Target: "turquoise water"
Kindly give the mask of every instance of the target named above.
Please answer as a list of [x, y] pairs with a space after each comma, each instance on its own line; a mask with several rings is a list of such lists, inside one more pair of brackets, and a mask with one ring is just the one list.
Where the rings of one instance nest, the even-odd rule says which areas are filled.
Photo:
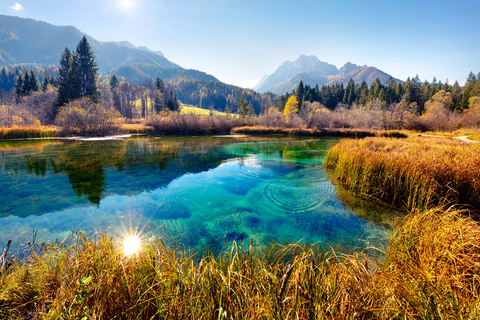
[[263, 246], [267, 244], [297, 242], [314, 243], [341, 251], [363, 248], [366, 240], [386, 235], [382, 224], [390, 218], [378, 213], [376, 206], [366, 205], [361, 201], [350, 201], [341, 201], [340, 194], [323, 169], [322, 162], [329, 147], [336, 143], [336, 139], [309, 139], [234, 137], [131, 138], [118, 141], [64, 142], [41, 141], [32, 143], [22, 142], [0, 143], [0, 246], [4, 245], [11, 238], [14, 250], [19, 250], [36, 234], [36, 243], [60, 241], [69, 235], [73, 229], [81, 229], [92, 235], [101, 230], [115, 236], [127, 233], [137, 227], [144, 236], [158, 235], [194, 249], [220, 250], [227, 240]]

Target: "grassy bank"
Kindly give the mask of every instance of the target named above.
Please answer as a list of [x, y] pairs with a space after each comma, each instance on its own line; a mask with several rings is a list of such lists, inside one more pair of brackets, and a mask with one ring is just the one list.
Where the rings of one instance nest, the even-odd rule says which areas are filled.
[[423, 138], [419, 137], [408, 139], [369, 138], [361, 140], [345, 139], [329, 150], [325, 160], [325, 165], [333, 169], [333, 177], [345, 187], [359, 194], [366, 195], [399, 206], [409, 208], [426, 208], [438, 205], [465, 204], [476, 210], [480, 210], [480, 145], [463, 143], [454, 139], [442, 138]]
[[385, 263], [357, 254], [339, 258], [332, 254], [320, 256], [308, 248], [294, 246], [269, 254], [261, 254], [254, 250], [242, 251], [232, 243], [223, 256], [198, 258], [172, 248], [159, 239], [143, 244], [142, 249], [137, 255], [126, 257], [117, 243], [103, 233], [93, 240], [80, 233], [69, 245], [46, 246], [23, 261], [15, 261], [8, 271], [0, 275], [0, 318], [5, 319], [260, 319], [437, 319], [476, 319], [480, 314], [480, 230], [478, 224], [459, 212], [451, 211], [431, 211], [409, 215], [408, 221], [395, 232], [386, 251]]
[[41, 138], [54, 137], [59, 136], [61, 130], [57, 127], [45, 126], [32, 126], [30, 127], [20, 127], [4, 128], [0, 128], [0, 140], [19, 139], [37, 138]]
[[389, 137], [406, 138], [407, 134], [400, 131], [371, 130], [353, 129], [310, 129], [294, 128], [276, 127], [254, 126], [243, 126], [241, 127], [236, 127], [231, 130], [232, 133], [237, 134], [269, 135], [276, 134], [282, 134], [298, 136], [327, 137], [354, 137], [358, 138], [371, 137]]

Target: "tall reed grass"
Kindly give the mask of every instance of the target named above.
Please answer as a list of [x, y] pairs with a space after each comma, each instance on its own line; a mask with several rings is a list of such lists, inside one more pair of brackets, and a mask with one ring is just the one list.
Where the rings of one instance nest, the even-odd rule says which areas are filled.
[[338, 144], [330, 149], [325, 158], [325, 166], [332, 169], [333, 177], [345, 187], [359, 194], [366, 195], [392, 204], [410, 209], [415, 208], [428, 208], [432, 206], [458, 204], [467, 205], [476, 210], [480, 210], [480, 145], [464, 143], [453, 139], [443, 138], [418, 138], [408, 139], [368, 138], [361, 140], [343, 140]]
[[365, 137], [389, 137], [406, 138], [408, 135], [400, 131], [392, 130], [376, 130], [354, 129], [319, 129], [297, 128], [274, 127], [260, 126], [254, 125], [256, 126], [248, 126], [236, 127], [231, 130], [231, 133], [258, 134], [264, 134], [268, 135], [275, 134], [282, 134], [298, 136], [328, 137], [356, 137], [360, 138]]
[[434, 210], [424, 213], [416, 212], [394, 233], [383, 263], [360, 253], [340, 257], [332, 253], [318, 256], [312, 248], [293, 245], [269, 254], [263, 254], [253, 248], [243, 251], [236, 243], [230, 244], [221, 256], [197, 257], [181, 248], [171, 247], [159, 238], [149, 242], [144, 241], [142, 251], [135, 256], [125, 257], [119, 245], [112, 238], [102, 233], [90, 240], [84, 233], [79, 233], [66, 245], [43, 246], [22, 260], [15, 259], [8, 270], [0, 274], [0, 319], [7, 319], [435, 319], [477, 319], [480, 314], [480, 230], [478, 224], [466, 216], [464, 212]]
[[16, 139], [37, 138], [41, 138], [54, 137], [58, 136], [60, 132], [57, 127], [35, 126], [25, 127], [0, 128], [0, 140]]

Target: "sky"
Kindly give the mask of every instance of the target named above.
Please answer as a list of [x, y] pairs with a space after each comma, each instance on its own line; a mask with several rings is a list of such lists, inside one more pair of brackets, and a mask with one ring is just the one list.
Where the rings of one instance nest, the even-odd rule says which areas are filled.
[[347, 62], [375, 67], [401, 80], [405, 80], [418, 74], [421, 80], [437, 80], [463, 83], [472, 70], [476, 75], [480, 70], [480, 0], [329, 0], [139, 0], [1, 0], [0, 13], [43, 21], [56, 25], [70, 25], [100, 41], [128, 41], [135, 45], [162, 51], [169, 60], [185, 68], [200, 70], [212, 75], [224, 82], [245, 87], [252, 87], [265, 75], [273, 73], [285, 60], [293, 61], [303, 54], [316, 56], [322, 61], [330, 63], [340, 68]]

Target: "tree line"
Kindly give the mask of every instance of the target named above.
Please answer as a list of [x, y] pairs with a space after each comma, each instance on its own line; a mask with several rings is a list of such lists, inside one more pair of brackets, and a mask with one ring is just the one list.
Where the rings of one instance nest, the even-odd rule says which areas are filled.
[[469, 102], [471, 98], [480, 95], [480, 72], [477, 76], [471, 72], [468, 76], [465, 84], [462, 88], [456, 80], [452, 86], [447, 82], [443, 83], [434, 78], [432, 82], [425, 81], [421, 82], [418, 75], [411, 79], [409, 78], [404, 82], [395, 82], [391, 76], [384, 85], [378, 78], [369, 86], [364, 80], [361, 84], [356, 84], [351, 78], [346, 85], [337, 83], [329, 86], [325, 85], [321, 87], [317, 85], [313, 87], [306, 85], [301, 81], [295, 91], [280, 96], [277, 105], [279, 110], [283, 111], [290, 96], [295, 96], [301, 109], [303, 102], [318, 102], [323, 105], [328, 109], [333, 110], [340, 104], [351, 106], [355, 104], [360, 105], [367, 106], [375, 101], [384, 103], [388, 105], [403, 102], [409, 104], [415, 103], [419, 113], [425, 112], [425, 103], [432, 99], [433, 96], [442, 90], [451, 94], [452, 101], [451, 110], [460, 112], [469, 108]]

